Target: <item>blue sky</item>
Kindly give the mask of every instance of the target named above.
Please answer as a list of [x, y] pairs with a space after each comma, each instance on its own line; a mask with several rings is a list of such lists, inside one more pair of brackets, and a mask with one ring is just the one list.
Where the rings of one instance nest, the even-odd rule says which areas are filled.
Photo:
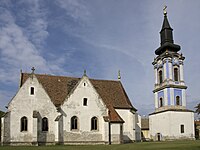
[[51, 0], [0, 0], [0, 86], [0, 110], [6, 110], [5, 106], [15, 94], [18, 88], [21, 68], [25, 72], [30, 72], [33, 65], [36, 69], [36, 73], [81, 77], [85, 68], [87, 71], [87, 75], [91, 78], [117, 80], [117, 76], [118, 70], [121, 70], [122, 82], [130, 99], [141, 115], [146, 115], [154, 110], [154, 97], [152, 92], [154, 85], [154, 73], [152, 63], [155, 56], [154, 52], [160, 45], [160, 37], [159, 33], [162, 25], [163, 18], [163, 14], [162, 10], [164, 5], [168, 5], [168, 18], [171, 26], [174, 30], [174, 37], [175, 43], [181, 45], [181, 51], [186, 58], [184, 65], [185, 81], [188, 86], [187, 95], [188, 108], [192, 109], [200, 100], [199, 89], [200, 91], [200, 52], [199, 48], [200, 44], [200, 18], [199, 16], [200, 0], [194, 0], [189, 1], [183, 0], [142, 0]]

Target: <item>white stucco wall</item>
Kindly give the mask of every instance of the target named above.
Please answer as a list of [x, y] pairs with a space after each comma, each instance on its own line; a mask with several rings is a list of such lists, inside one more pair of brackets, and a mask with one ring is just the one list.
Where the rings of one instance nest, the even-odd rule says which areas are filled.
[[135, 114], [136, 120], [135, 124], [136, 123], [135, 133], [136, 137], [135, 135], [135, 141], [141, 141], [141, 116], [137, 113]]
[[[80, 142], [85, 141], [92, 142], [99, 141], [103, 141], [107, 139], [105, 130], [108, 128], [104, 121], [103, 116], [107, 116], [108, 112], [108, 111], [101, 99], [87, 77], [83, 77], [82, 79], [71, 95], [67, 98], [65, 102], [61, 108], [65, 112], [66, 116], [64, 116], [64, 128], [63, 126], [64, 132], [64, 142], [70, 142], [75, 140]], [[77, 130], [71, 130], [71, 119], [74, 115], [78, 117], [78, 122], [79, 129]], [[91, 131], [91, 118], [93, 117], [97, 117], [98, 119], [98, 130], [94, 131]], [[83, 98], [87, 98], [87, 106], [83, 106]]]
[[[185, 112], [171, 111], [167, 111], [165, 112], [159, 113], [152, 115], [149, 116], [150, 134], [151, 139], [156, 140], [157, 140], [157, 133], [160, 133], [161, 135], [161, 140], [180, 139], [194, 139], [194, 113], [192, 112]], [[181, 133], [181, 125], [184, 125], [184, 133]]]
[[136, 139], [136, 132], [137, 134], [141, 132], [141, 130], [139, 131], [140, 127], [139, 129], [139, 124], [137, 124], [141, 121], [138, 119], [142, 119], [138, 116], [138, 114], [133, 112], [132, 113], [130, 109], [116, 109], [117, 112], [124, 121], [123, 128], [123, 138], [124, 142], [137, 141], [141, 139], [140, 137], [139, 139], [140, 135], [139, 137], [138, 135]]
[[1, 144], [1, 146], [4, 140], [4, 117], [2, 117], [0, 121], [1, 121], [1, 142], [0, 140]]
[[123, 128], [122, 124], [118, 123], [111, 123], [111, 143], [114, 144], [120, 144], [122, 142], [123, 138], [122, 133], [123, 135]]
[[[34, 110], [38, 111], [41, 118], [46, 117], [48, 118], [49, 124], [49, 131], [44, 133], [40, 132], [42, 134], [46, 134], [44, 135], [38, 136], [38, 141], [41, 141], [54, 142], [55, 135], [54, 126], [54, 121], [56, 117], [58, 114], [56, 110], [56, 108], [41, 85], [35, 77], [33, 75], [33, 79], [31, 78], [27, 79], [27, 80], [19, 90], [16, 95], [9, 104], [8, 111], [10, 111], [10, 130], [11, 142], [15, 143], [16, 142], [31, 142], [36, 139], [33, 139], [33, 131], [35, 126], [33, 126], [33, 112]], [[21, 125], [20, 121], [23, 116], [26, 116], [28, 120], [28, 130], [22, 132], [20, 131]], [[35, 91], [35, 95], [30, 95], [30, 87], [34, 87]], [[42, 131], [41, 130], [41, 120], [39, 125], [38, 123], [38, 130]]]

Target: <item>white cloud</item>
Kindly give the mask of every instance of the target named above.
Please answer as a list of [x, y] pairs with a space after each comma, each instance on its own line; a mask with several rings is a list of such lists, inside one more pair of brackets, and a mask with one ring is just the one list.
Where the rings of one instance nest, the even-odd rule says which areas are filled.
[[84, 4], [80, 3], [83, 1], [79, 0], [56, 0], [56, 3], [57, 5], [65, 10], [66, 14], [67, 15], [73, 18], [75, 21], [80, 22], [80, 21], [83, 22], [87, 22], [89, 18], [90, 14], [90, 13]]
[[[16, 24], [21, 24], [25, 23], [25, 24], [22, 29], [24, 33], [25, 33], [27, 37], [36, 47], [39, 51], [42, 47], [42, 46], [49, 34], [47, 30], [48, 26], [47, 16], [48, 12], [46, 8], [43, 5], [42, 7], [42, 2], [41, 2], [37, 0], [21, 0], [18, 4], [17, 2], [17, 7], [23, 8], [19, 10], [18, 11], [16, 15], [17, 16], [17, 20]], [[24, 6], [25, 4], [25, 8]]]
[[[10, 17], [10, 19], [8, 23], [5, 23], [4, 28], [3, 26], [0, 32], [0, 43], [1, 61], [10, 66], [12, 69], [18, 67], [22, 67], [22, 68], [26, 67], [35, 66], [39, 68], [41, 68], [46, 67], [46, 63], [45, 59], [41, 56], [35, 47], [28, 39], [24, 34], [21, 28], [15, 24], [14, 19], [11, 18], [13, 17]], [[7, 16], [11, 16], [10, 14], [11, 13], [7, 12]]]
[[[2, 64], [0, 71], [1, 75], [0, 76], [0, 82], [19, 82], [13, 74], [19, 74], [19, 69], [22, 69], [29, 72], [32, 66], [36, 67], [36, 72], [50, 73], [56, 71], [62, 72], [63, 71], [61, 67], [64, 61], [61, 61], [53, 64], [54, 60], [47, 60], [42, 56], [41, 51], [42, 53], [43, 44], [47, 38], [48, 34], [47, 30], [48, 24], [46, 20], [46, 13], [45, 9], [41, 8], [40, 7], [39, 1], [26, 1], [22, 0], [16, 5], [22, 5], [27, 4], [27, 8], [24, 10], [19, 10], [18, 14], [13, 14], [10, 9], [4, 6], [0, 8], [0, 12], [5, 12], [0, 14], [0, 22], [1, 27], [0, 34], [0, 61]], [[23, 22], [27, 24], [24, 27], [19, 25]], [[29, 19], [29, 21], [26, 20]]]
[[[0, 41], [1, 57], [1, 61], [5, 63], [8, 67], [9, 65], [9, 69], [8, 69], [2, 65], [3, 68], [8, 74], [14, 70], [21, 68], [25, 68], [29, 67], [34, 66], [38, 68], [45, 68], [46, 71], [48, 71], [48, 69], [46, 66], [46, 62], [44, 58], [38, 54], [33, 44], [28, 41], [26, 37], [24, 37], [21, 30], [17, 26], [13, 24], [14, 25], [8, 25], [7, 27], [3, 28], [1, 32], [0, 33]], [[5, 78], [11, 79], [12, 76], [7, 76], [6, 74]], [[1, 82], [5, 81], [5, 79], [0, 79]]]

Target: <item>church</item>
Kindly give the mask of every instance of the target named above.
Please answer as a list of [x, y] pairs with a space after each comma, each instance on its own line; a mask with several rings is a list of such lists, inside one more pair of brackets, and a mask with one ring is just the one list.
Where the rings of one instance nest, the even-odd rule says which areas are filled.
[[19, 89], [8, 105], [8, 110], [2, 121], [3, 121], [2, 134], [2, 141], [4, 145], [9, 144], [11, 145], [24, 144], [32, 145], [51, 144], [115, 144], [131, 142], [140, 140], [140, 118], [130, 101], [124, 89], [120, 80], [112, 81], [114, 80], [101, 80], [91, 79], [87, 76], [85, 71], [83, 76], [80, 78], [35, 74], [33, 68], [31, 73], [21, 73]]
[[[1, 143], [4, 145], [17, 145], [66, 144], [113, 144], [128, 143], [141, 140], [141, 117], [138, 115], [137, 110], [132, 104], [125, 91], [120, 80], [120, 73], [117, 80], [106, 80], [92, 79], [88, 77], [85, 70], [81, 78], [40, 74], [36, 74], [33, 67], [31, 73], [25, 73], [21, 72], [20, 79], [19, 89], [9, 103], [7, 112], [2, 119], [2, 126]], [[183, 64], [185, 57], [179, 51], [181, 47], [173, 42], [173, 31], [168, 21], [166, 9], [164, 9], [164, 19], [161, 31], [160, 30], [161, 43], [160, 47], [155, 51], [156, 57], [153, 62], [155, 78], [155, 84], [153, 92], [154, 93], [155, 111], [149, 115], [148, 136], [151, 140], [158, 141], [181, 139], [194, 139], [194, 112], [186, 108], [186, 91], [187, 87], [184, 81]]]
[[160, 30], [161, 45], [157, 50], [156, 48], [155, 54], [157, 55], [152, 64], [153, 64], [154, 68], [155, 84], [153, 92], [154, 93], [155, 111], [149, 115], [150, 138], [155, 141], [160, 141], [182, 139], [195, 139], [194, 128], [194, 111], [186, 109], [186, 91], [187, 87], [184, 82], [183, 63], [185, 58], [182, 53], [177, 52], [180, 50], [180, 45], [174, 44], [173, 37], [173, 30], [170, 25], [167, 17], [166, 6], [164, 12], [164, 19], [161, 31]]

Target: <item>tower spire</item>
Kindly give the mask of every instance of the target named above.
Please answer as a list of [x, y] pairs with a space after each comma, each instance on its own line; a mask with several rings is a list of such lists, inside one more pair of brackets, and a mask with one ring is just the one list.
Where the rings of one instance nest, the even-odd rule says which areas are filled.
[[173, 43], [173, 34], [172, 32], [173, 30], [170, 26], [167, 16], [167, 9], [166, 11], [167, 7], [165, 4], [163, 11], [164, 15], [164, 19], [161, 31], [160, 30], [161, 41], [161, 45], [162, 45], [167, 42], [172, 43]]
[[170, 25], [167, 17], [167, 6], [164, 6], [163, 10], [164, 18], [162, 26], [160, 33], [160, 37], [161, 41], [160, 45], [162, 45], [155, 51], [156, 55], [159, 55], [166, 51], [167, 48], [169, 51], [176, 52], [180, 50], [180, 46], [175, 44], [174, 45], [173, 34], [173, 30]]

